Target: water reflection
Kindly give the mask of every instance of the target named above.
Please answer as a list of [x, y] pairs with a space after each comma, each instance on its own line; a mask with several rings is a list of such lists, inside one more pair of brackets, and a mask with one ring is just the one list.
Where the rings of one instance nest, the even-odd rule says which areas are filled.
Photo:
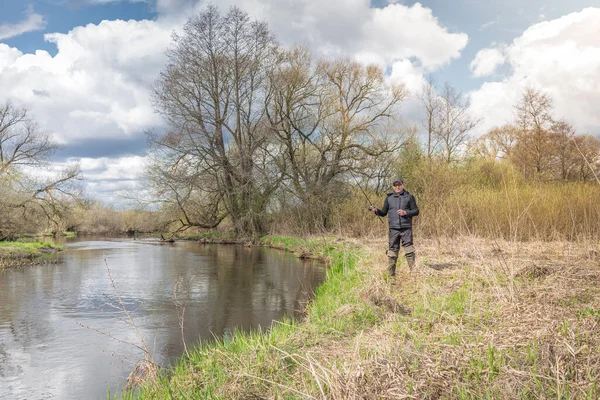
[[132, 328], [119, 318], [124, 316], [118, 307], [107, 272], [107, 264], [124, 305], [133, 313], [136, 323], [158, 362], [164, 364], [171, 362], [184, 352], [175, 297], [185, 308], [184, 332], [186, 344], [197, 343], [199, 339], [219, 336], [238, 327], [244, 328], [269, 327], [272, 321], [300, 310], [307, 299], [324, 277], [324, 267], [311, 261], [299, 260], [287, 253], [261, 248], [190, 243], [163, 245], [154, 242], [107, 240], [88, 240], [67, 244], [64, 264], [43, 266], [7, 272], [0, 275], [0, 399], [57, 399], [106, 398], [106, 387], [121, 388], [134, 363], [142, 356], [137, 349], [106, 337], [101, 332], [115, 336], [121, 340], [139, 343]]

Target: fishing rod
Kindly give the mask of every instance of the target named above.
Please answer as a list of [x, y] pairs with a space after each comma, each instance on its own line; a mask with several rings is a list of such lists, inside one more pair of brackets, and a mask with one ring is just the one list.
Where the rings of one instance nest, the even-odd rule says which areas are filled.
[[[369, 209], [371, 210], [371, 207], [374, 207], [368, 196], [361, 186], [358, 180], [354, 174], [350, 169], [349, 171], [355, 180], [357, 185], [367, 201], [369, 205]], [[384, 223], [382, 217], [378, 215], [380, 222]]]

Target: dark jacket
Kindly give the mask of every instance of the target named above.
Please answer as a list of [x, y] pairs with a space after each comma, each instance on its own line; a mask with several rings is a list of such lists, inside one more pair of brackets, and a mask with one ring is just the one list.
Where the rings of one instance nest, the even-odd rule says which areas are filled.
[[[419, 210], [414, 197], [410, 193], [405, 190], [398, 194], [394, 192], [388, 194], [384, 202], [383, 208], [377, 210], [376, 214], [380, 216], [388, 215], [389, 228], [392, 229], [412, 228], [412, 217], [419, 215]], [[405, 210], [407, 214], [406, 216], [401, 216], [396, 212], [400, 209]]]

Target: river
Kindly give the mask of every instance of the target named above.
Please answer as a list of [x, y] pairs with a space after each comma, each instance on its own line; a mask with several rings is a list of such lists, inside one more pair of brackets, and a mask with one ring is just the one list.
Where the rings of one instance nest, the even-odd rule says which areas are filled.
[[[53, 265], [43, 265], [0, 273], [0, 399], [106, 399], [108, 387], [112, 394], [123, 389], [127, 377], [144, 353], [133, 346], [142, 344], [122, 309], [112, 287], [109, 271], [123, 304], [132, 315], [136, 326], [156, 362], [166, 367], [184, 353], [183, 340], [189, 345], [201, 340], [227, 336], [235, 327], [246, 330], [269, 327], [285, 315], [296, 317], [325, 275], [325, 267], [316, 261], [302, 260], [282, 251], [257, 247], [246, 247], [238, 245], [217, 245], [180, 242], [170, 246], [149, 240], [79, 238], [65, 243], [65, 251], [59, 255], [65, 262]], [[183, 334], [179, 321], [184, 309]]]

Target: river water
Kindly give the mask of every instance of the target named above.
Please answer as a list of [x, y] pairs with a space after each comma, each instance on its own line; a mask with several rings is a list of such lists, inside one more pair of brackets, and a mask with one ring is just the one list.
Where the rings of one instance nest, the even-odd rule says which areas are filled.
[[[0, 399], [106, 399], [109, 386], [113, 394], [123, 389], [127, 377], [144, 353], [133, 346], [142, 344], [120, 306], [109, 278], [109, 271], [119, 295], [156, 362], [164, 366], [169, 365], [184, 353], [183, 340], [189, 345], [204, 339], [226, 336], [235, 328], [247, 329], [266, 328], [284, 315], [297, 315], [325, 275], [325, 267], [319, 262], [300, 260], [288, 253], [270, 249], [232, 245], [211, 245], [188, 242], [165, 246], [153, 241], [116, 239], [77, 240], [65, 244], [65, 251], [58, 256], [64, 259], [64, 263], [32, 267], [0, 273]], [[185, 307], [182, 333], [180, 318]]]

